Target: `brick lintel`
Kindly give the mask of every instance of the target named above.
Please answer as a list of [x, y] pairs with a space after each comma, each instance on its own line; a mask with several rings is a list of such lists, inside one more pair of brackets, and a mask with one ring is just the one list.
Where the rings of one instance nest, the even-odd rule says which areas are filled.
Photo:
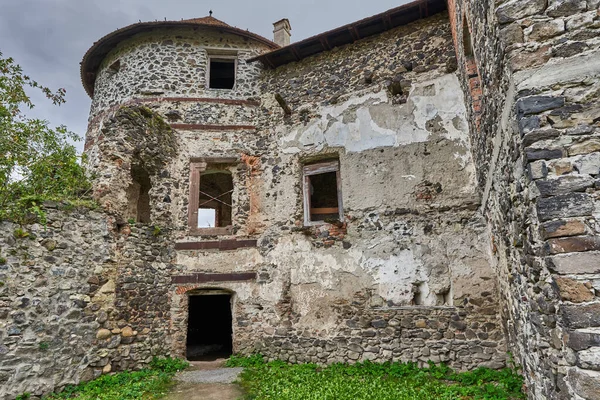
[[179, 242], [175, 244], [175, 250], [204, 250], [217, 249], [222, 251], [227, 250], [233, 250], [243, 248], [256, 247], [257, 243], [256, 239], [239, 240], [233, 239], [227, 240], [202, 241], [196, 242]]
[[188, 130], [199, 130], [220, 131], [243, 130], [255, 130], [257, 127], [250, 125], [216, 125], [194, 124], [177, 124], [173, 123], [175, 124], [170, 124], [171, 128], [175, 129]]
[[171, 279], [172, 284], [193, 284], [211, 282], [221, 282], [244, 281], [251, 281], [256, 280], [256, 272], [234, 272], [232, 273], [198, 273], [183, 275], [172, 276]]

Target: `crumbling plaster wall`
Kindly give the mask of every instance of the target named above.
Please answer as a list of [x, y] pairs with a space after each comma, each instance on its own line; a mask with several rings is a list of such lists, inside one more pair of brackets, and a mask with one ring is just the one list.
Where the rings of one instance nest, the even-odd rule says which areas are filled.
[[[348, 354], [350, 339], [367, 326], [358, 326], [343, 304], [351, 305], [357, 296], [366, 299], [354, 312], [369, 318], [401, 318], [397, 334], [422, 339], [392, 356], [381, 347], [391, 332], [368, 333], [357, 358], [378, 360], [399, 359], [426, 362], [426, 349], [442, 337], [441, 349], [434, 354], [458, 368], [471, 368], [484, 362], [496, 367], [504, 362], [504, 343], [496, 313], [497, 298], [488, 260], [489, 254], [481, 239], [485, 230], [476, 211], [480, 200], [474, 190], [475, 170], [471, 157], [464, 103], [456, 74], [447, 18], [441, 15], [268, 72], [254, 82], [262, 95], [250, 102], [247, 93], [234, 93], [233, 101], [212, 101], [160, 98], [144, 100], [144, 106], [175, 126], [176, 153], [153, 179], [152, 223], [168, 227], [172, 243], [232, 239], [228, 236], [197, 237], [188, 231], [189, 165], [192, 158], [239, 157], [230, 167], [234, 184], [232, 216], [234, 239], [258, 239], [256, 248], [229, 251], [203, 250], [178, 250], [170, 271], [172, 276], [199, 273], [229, 273], [257, 271], [257, 281], [242, 283], [215, 282], [204, 286], [224, 288], [235, 292], [235, 350], [245, 353], [259, 350], [270, 356], [296, 357], [305, 351], [297, 345], [284, 354], [264, 343], [269, 340], [293, 340], [300, 335], [332, 341], [345, 337], [345, 344], [335, 355], [324, 352], [315, 362], [330, 362]], [[302, 165], [307, 159], [336, 155], [340, 159], [344, 221], [311, 228], [302, 227]], [[128, 114], [125, 108], [118, 112], [103, 110], [89, 126], [103, 133], [87, 143], [95, 168], [104, 173], [96, 182], [100, 187], [111, 188], [113, 180], [128, 174], [128, 162], [112, 162], [111, 148], [132, 129], [120, 120]], [[168, 339], [175, 354], [184, 356], [188, 291], [204, 285], [171, 285], [171, 334]], [[275, 93], [286, 99], [292, 111], [288, 117], [275, 100]], [[437, 326], [437, 315], [445, 315], [449, 320]], [[421, 307], [416, 314], [405, 306]], [[422, 334], [423, 327], [438, 330]], [[486, 350], [477, 351], [487, 339]], [[418, 322], [427, 315], [433, 321]], [[470, 352], [483, 355], [469, 359]]]
[[530, 399], [597, 399], [600, 392], [598, 369], [598, 328], [597, 247], [598, 239], [597, 208], [598, 147], [594, 145], [598, 132], [598, 30], [599, 26], [598, 1], [545, 1], [451, 1], [449, 5], [464, 90], [471, 101], [475, 99], [468, 79], [462, 35], [465, 16], [474, 46], [474, 56], [483, 91], [481, 110], [469, 106], [474, 157], [483, 198], [483, 210], [490, 225], [490, 243], [503, 301], [503, 318], [506, 322], [510, 346], [524, 370]]
[[[245, 250], [236, 256], [205, 252], [178, 252], [178, 261], [189, 271], [244, 270], [261, 265], [258, 286], [245, 285], [236, 304], [236, 350], [245, 353], [258, 350], [270, 356], [295, 361], [329, 362], [345, 359], [404, 360], [427, 361], [427, 348], [433, 348], [436, 360], [440, 352], [434, 341], [449, 349], [441, 359], [458, 368], [469, 368], [487, 362], [496, 367], [503, 364], [504, 343], [496, 314], [495, 284], [489, 266], [487, 247], [481, 244], [485, 228], [476, 212], [478, 203], [462, 96], [456, 76], [452, 74], [454, 57], [450, 45], [448, 24], [442, 15], [420, 23], [264, 73], [260, 112], [256, 125], [262, 141], [252, 154], [259, 157], [257, 191], [251, 195], [259, 197], [260, 237], [257, 250]], [[345, 217], [339, 226], [326, 225], [310, 229], [302, 228], [301, 165], [308, 160], [330, 155], [339, 156]], [[396, 335], [406, 339], [394, 352], [382, 345]], [[278, 93], [293, 111], [288, 117], [273, 96]], [[403, 92], [395, 96], [387, 91], [392, 82], [402, 83]], [[461, 322], [455, 325], [443, 319], [444, 312]], [[212, 150], [226, 147], [228, 142], [220, 141]], [[468, 361], [467, 354], [485, 354], [484, 359], [475, 356]], [[439, 323], [439, 331], [422, 331]], [[484, 353], [480, 343], [489, 338]], [[385, 330], [389, 323], [400, 328]], [[422, 303], [414, 309], [402, 307]], [[306, 355], [307, 346], [315, 347]]]

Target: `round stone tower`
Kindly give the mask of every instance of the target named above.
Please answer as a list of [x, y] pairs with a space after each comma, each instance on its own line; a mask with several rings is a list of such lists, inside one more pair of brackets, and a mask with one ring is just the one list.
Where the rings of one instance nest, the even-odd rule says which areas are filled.
[[[211, 169], [227, 171], [233, 160], [240, 158], [240, 151], [232, 151], [232, 147], [244, 134], [255, 130], [255, 114], [259, 93], [257, 81], [261, 71], [261, 63], [247, 63], [248, 59], [277, 48], [276, 44], [258, 35], [231, 26], [213, 17], [194, 19], [137, 23], [110, 33], [94, 44], [85, 55], [81, 64], [81, 75], [84, 86], [92, 101], [85, 147], [89, 169], [94, 177], [94, 194], [104, 208], [113, 212], [120, 222], [133, 219], [139, 222], [159, 222], [172, 225], [182, 221], [190, 224], [196, 213], [187, 216], [187, 204], [184, 199], [194, 202], [202, 201], [186, 194], [187, 189], [174, 182], [182, 175], [187, 175], [191, 164], [199, 172], [204, 172], [207, 159]], [[219, 227], [231, 227], [235, 219], [224, 210], [216, 210]], [[232, 186], [231, 180], [219, 175], [215, 186]], [[224, 196], [231, 204], [233, 192]]]
[[[103, 324], [106, 330], [128, 325], [145, 336], [136, 336], [136, 359], [167, 354], [192, 357], [204, 353], [203, 346], [228, 352], [243, 350], [233, 342], [237, 314], [231, 310], [239, 305], [240, 286], [256, 280], [256, 265], [246, 266], [255, 256], [258, 219], [256, 188], [257, 148], [265, 145], [256, 128], [260, 106], [260, 79], [263, 66], [247, 60], [280, 47], [271, 41], [208, 16], [191, 20], [137, 23], [111, 33], [96, 42], [83, 58], [81, 73], [85, 90], [93, 98], [85, 146], [88, 169], [92, 176], [94, 196], [111, 220], [115, 238], [120, 242], [115, 271], [103, 270], [102, 275], [112, 274], [114, 292], [100, 300], [109, 317]], [[220, 320], [210, 328], [218, 334], [216, 339], [197, 336], [199, 320]], [[213, 310], [215, 314], [194, 316], [200, 309]], [[114, 361], [113, 365], [124, 370], [132, 364]], [[209, 255], [200, 254], [197, 250], [207, 250]]]

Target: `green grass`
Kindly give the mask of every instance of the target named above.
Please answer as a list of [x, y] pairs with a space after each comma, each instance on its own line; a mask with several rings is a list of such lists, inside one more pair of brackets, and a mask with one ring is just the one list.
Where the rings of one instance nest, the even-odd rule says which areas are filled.
[[525, 399], [524, 395], [521, 391], [523, 381], [521, 376], [511, 369], [497, 371], [485, 368], [480, 368], [470, 372], [456, 373], [446, 366], [436, 366], [432, 364], [427, 368], [419, 368], [414, 364], [391, 363], [377, 364], [369, 362], [359, 363], [354, 365], [336, 364], [326, 367], [320, 367], [314, 364], [289, 365], [280, 361], [264, 363], [261, 356], [253, 356], [248, 358], [234, 357], [228, 361], [228, 366], [241, 366], [246, 368], [240, 376], [240, 383], [247, 393], [247, 399], [266, 400], [429, 400], [435, 399], [448, 400], [468, 400], [472, 399], [499, 400]]
[[75, 386], [67, 386], [64, 391], [44, 397], [45, 400], [59, 400], [66, 399], [89, 400], [148, 400], [161, 398], [168, 391], [172, 384], [172, 378], [175, 372], [186, 368], [188, 364], [185, 360], [167, 358], [163, 359], [155, 358], [148, 369], [132, 372], [123, 372], [110, 375], [104, 375], [97, 379]]

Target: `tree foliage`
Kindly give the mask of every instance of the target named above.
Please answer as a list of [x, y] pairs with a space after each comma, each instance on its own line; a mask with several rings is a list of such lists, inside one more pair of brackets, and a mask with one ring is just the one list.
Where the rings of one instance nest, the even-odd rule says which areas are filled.
[[80, 199], [89, 191], [90, 185], [80, 164], [76, 150], [71, 142], [81, 140], [77, 135], [67, 130], [65, 126], [54, 128], [50, 127], [48, 121], [27, 117], [23, 111], [35, 107], [25, 90], [29, 88], [41, 91], [53, 104], [58, 106], [64, 103], [65, 89], [59, 89], [54, 92], [23, 73], [21, 67], [11, 58], [4, 58], [0, 51], [0, 219], [8, 218], [21, 222], [27, 213], [37, 210], [40, 202], [46, 200], [69, 200]]

